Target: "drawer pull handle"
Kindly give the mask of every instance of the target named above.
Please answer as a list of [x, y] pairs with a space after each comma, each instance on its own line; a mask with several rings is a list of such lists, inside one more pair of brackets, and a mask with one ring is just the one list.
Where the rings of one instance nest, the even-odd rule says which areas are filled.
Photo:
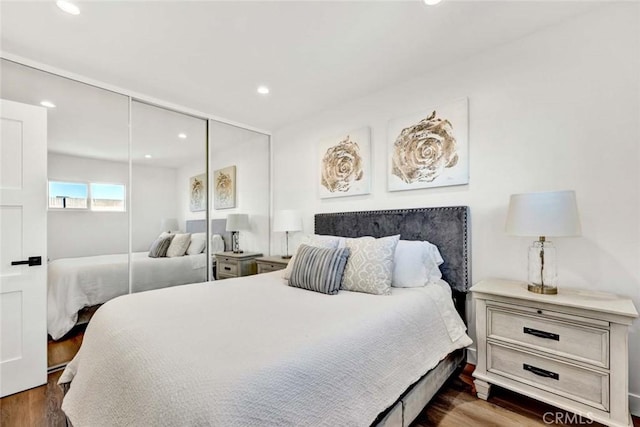
[[559, 374], [539, 368], [527, 364], [523, 364], [523, 369], [532, 373], [539, 376], [544, 377], [551, 378], [555, 380], [559, 380]]
[[525, 334], [529, 334], [540, 338], [549, 339], [557, 341], [559, 341], [559, 335], [557, 334], [552, 333], [534, 329], [526, 327], [522, 328]]
[[226, 271], [230, 271], [232, 269], [230, 267], [226, 267], [226, 265], [224, 268]]

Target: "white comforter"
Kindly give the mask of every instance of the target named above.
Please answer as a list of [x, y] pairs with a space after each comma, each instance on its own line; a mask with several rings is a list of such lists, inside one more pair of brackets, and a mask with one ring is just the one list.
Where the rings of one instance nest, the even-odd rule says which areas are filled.
[[[101, 304], [118, 296], [129, 293], [128, 254], [113, 254], [86, 257], [57, 259], [48, 264], [48, 332], [54, 339], [59, 339], [71, 329], [77, 321], [78, 311], [85, 307]], [[147, 252], [132, 253], [132, 291], [136, 292], [190, 283], [198, 283], [206, 279], [206, 255], [202, 254], [171, 258], [149, 258]]]
[[453, 308], [446, 283], [411, 289], [394, 289], [389, 297], [342, 291], [338, 295], [330, 296], [286, 286], [279, 271], [248, 277], [165, 289], [120, 297], [105, 304], [97, 311], [88, 327], [81, 349], [60, 378], [60, 384], [73, 381], [61, 407], [75, 426], [190, 426], [367, 426], [403, 393], [405, 389], [432, 368], [451, 351], [471, 344], [462, 322]]

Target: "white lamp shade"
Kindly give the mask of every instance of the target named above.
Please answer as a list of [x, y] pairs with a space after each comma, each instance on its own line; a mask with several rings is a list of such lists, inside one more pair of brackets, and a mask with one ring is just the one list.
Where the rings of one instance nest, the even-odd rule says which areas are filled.
[[163, 232], [168, 231], [178, 231], [179, 227], [178, 222], [176, 218], [167, 218], [162, 220], [161, 224], [161, 228]]
[[302, 219], [300, 211], [294, 210], [281, 210], [276, 212], [274, 218], [273, 231], [278, 232], [294, 231], [298, 231], [302, 230]]
[[522, 236], [579, 236], [582, 232], [577, 207], [575, 191], [557, 191], [555, 192], [546, 192], [519, 194], [511, 195], [506, 224], [506, 232], [511, 235]]
[[249, 230], [249, 222], [247, 214], [243, 214], [237, 213], [239, 214], [228, 214], [226, 221], [226, 231], [230, 231]]

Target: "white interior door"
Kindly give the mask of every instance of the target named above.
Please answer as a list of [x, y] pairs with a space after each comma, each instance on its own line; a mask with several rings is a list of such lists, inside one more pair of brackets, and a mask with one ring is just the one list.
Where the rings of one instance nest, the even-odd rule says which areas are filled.
[[[46, 256], [47, 138], [47, 113], [45, 108], [0, 99], [0, 397], [47, 383], [46, 285], [47, 273]], [[37, 257], [42, 257], [39, 265]]]

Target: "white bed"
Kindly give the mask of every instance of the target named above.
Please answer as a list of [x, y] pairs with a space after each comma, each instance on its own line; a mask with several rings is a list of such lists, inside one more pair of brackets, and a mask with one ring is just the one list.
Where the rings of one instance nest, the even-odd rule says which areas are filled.
[[344, 291], [330, 296], [286, 286], [281, 271], [242, 278], [184, 286], [119, 297], [101, 306], [89, 325], [81, 349], [62, 375], [60, 383], [72, 382], [61, 407], [74, 426], [163, 425], [281, 426], [286, 425], [367, 426], [408, 388], [450, 353], [471, 343], [464, 326], [452, 303], [449, 286], [444, 282], [420, 288], [394, 289], [391, 296], [378, 296]]
[[[48, 266], [48, 332], [54, 340], [61, 338], [77, 323], [78, 311], [86, 307], [104, 303], [118, 296], [127, 294], [129, 290], [128, 254], [112, 254], [108, 255], [60, 259], [50, 262]], [[132, 253], [132, 290], [137, 292], [184, 284], [201, 282], [206, 279], [206, 254], [202, 254], [170, 258], [149, 258], [147, 252]]]

